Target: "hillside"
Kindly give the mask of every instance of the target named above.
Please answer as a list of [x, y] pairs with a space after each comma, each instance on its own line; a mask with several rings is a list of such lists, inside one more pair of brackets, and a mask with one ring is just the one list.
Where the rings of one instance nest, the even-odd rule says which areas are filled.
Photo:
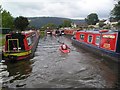
[[28, 17], [28, 19], [30, 22], [30, 26], [35, 26], [33, 27], [39, 28], [49, 23], [53, 23], [57, 26], [63, 23], [64, 20], [70, 20], [74, 23], [78, 23], [76, 24], [86, 22], [83, 20], [71, 19], [67, 18], [53, 17]]

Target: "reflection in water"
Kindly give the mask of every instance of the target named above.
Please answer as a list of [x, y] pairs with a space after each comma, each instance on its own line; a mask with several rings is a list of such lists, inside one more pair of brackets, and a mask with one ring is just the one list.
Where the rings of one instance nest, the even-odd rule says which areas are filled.
[[[117, 78], [117, 73], [116, 75], [117, 69], [116, 71], [117, 66], [111, 62], [106, 62], [105, 63], [106, 59], [101, 59], [101, 57], [99, 57], [90, 53], [71, 44], [71, 40], [63, 36], [61, 37], [48, 36], [44, 38], [41, 38], [37, 47], [34, 58], [30, 60], [21, 61], [16, 63], [5, 63], [1, 65], [3, 67], [0, 67], [0, 74], [3, 73], [2, 75], [3, 83], [3, 87], [8, 87], [12, 88], [16, 87], [31, 88], [111, 88], [115, 87], [115, 85]], [[63, 54], [63, 53], [59, 51], [59, 47], [61, 42], [63, 42], [67, 44], [71, 49], [71, 52], [67, 54]]]
[[26, 61], [20, 61], [15, 63], [7, 62], [2, 65], [7, 67], [5, 68], [4, 72], [5, 71], [7, 76], [3, 76], [5, 75], [1, 76], [3, 77], [3, 87], [5, 87], [8, 83], [8, 86], [12, 84], [10, 83], [13, 83], [17, 80], [22, 80], [27, 78], [31, 72], [32, 71], [32, 67], [31, 66], [32, 62], [28, 60], [24, 60]]

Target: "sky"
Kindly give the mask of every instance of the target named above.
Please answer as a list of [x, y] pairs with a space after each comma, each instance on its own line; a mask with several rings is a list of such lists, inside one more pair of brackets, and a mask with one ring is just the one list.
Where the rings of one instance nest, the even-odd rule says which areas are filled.
[[86, 18], [89, 14], [94, 13], [96, 13], [98, 16], [98, 18], [103, 19], [109, 18], [111, 10], [114, 8], [115, 0], [2, 0], [1, 4], [3, 9], [4, 9], [10, 12], [13, 17], [23, 16], [26, 17], [60, 17], [76, 19], [82, 19]]

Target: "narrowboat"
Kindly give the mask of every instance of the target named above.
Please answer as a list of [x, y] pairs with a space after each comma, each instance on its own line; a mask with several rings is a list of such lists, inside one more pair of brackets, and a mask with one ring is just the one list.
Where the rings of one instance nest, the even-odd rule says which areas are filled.
[[56, 30], [55, 32], [55, 36], [60, 36], [61, 32], [60, 34], [60, 30]]
[[64, 35], [64, 30], [60, 30], [56, 29], [58, 30], [53, 30], [52, 34], [55, 36], [60, 36]]
[[68, 35], [72, 35], [70, 36], [74, 35], [74, 32], [78, 31], [75, 29], [65, 29], [64, 32], [64, 34]]
[[56, 29], [58, 30], [53, 30], [52, 34], [55, 36], [59, 36], [64, 35], [64, 31], [62, 30], [60, 30]]
[[12, 61], [16, 60], [20, 60], [33, 57], [36, 47], [38, 43], [39, 39], [40, 36], [39, 31], [33, 30], [28, 30], [30, 31], [15, 32], [14, 32], [7, 34], [6, 35], [5, 45], [2, 52], [3, 56], [3, 59], [6, 60], [14, 60]]
[[52, 35], [52, 30], [47, 30], [46, 33], [48, 35]]
[[118, 61], [120, 61], [120, 31], [116, 30], [117, 31], [109, 30], [93, 30], [89, 31], [83, 30], [84, 31], [79, 31], [75, 33], [75, 35], [70, 39], [72, 39], [72, 43], [81, 47], [87, 50], [89, 50], [89, 51], [101, 56], [106, 57], [113, 60]]
[[61, 35], [64, 35], [65, 34], [63, 29], [62, 31], [61, 29]]

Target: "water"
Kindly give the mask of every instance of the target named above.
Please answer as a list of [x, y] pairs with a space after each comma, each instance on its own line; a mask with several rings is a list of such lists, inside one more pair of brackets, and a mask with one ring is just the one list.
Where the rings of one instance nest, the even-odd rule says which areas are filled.
[[[46, 38], [42, 38], [40, 39], [35, 53], [35, 57], [32, 59], [28, 60], [20, 61], [16, 63], [4, 62], [4, 60], [1, 61], [0, 66], [0, 83], [2, 83], [2, 87], [7, 88], [114, 88], [117, 81], [117, 67], [116, 63], [106, 62], [106, 60], [102, 58], [92, 54], [91, 53], [77, 47], [72, 44], [70, 39], [62, 36], [63, 37], [53, 37], [47, 36]], [[64, 42], [71, 48], [71, 52], [67, 54], [63, 54], [63, 53], [59, 51], [60, 42]]]

